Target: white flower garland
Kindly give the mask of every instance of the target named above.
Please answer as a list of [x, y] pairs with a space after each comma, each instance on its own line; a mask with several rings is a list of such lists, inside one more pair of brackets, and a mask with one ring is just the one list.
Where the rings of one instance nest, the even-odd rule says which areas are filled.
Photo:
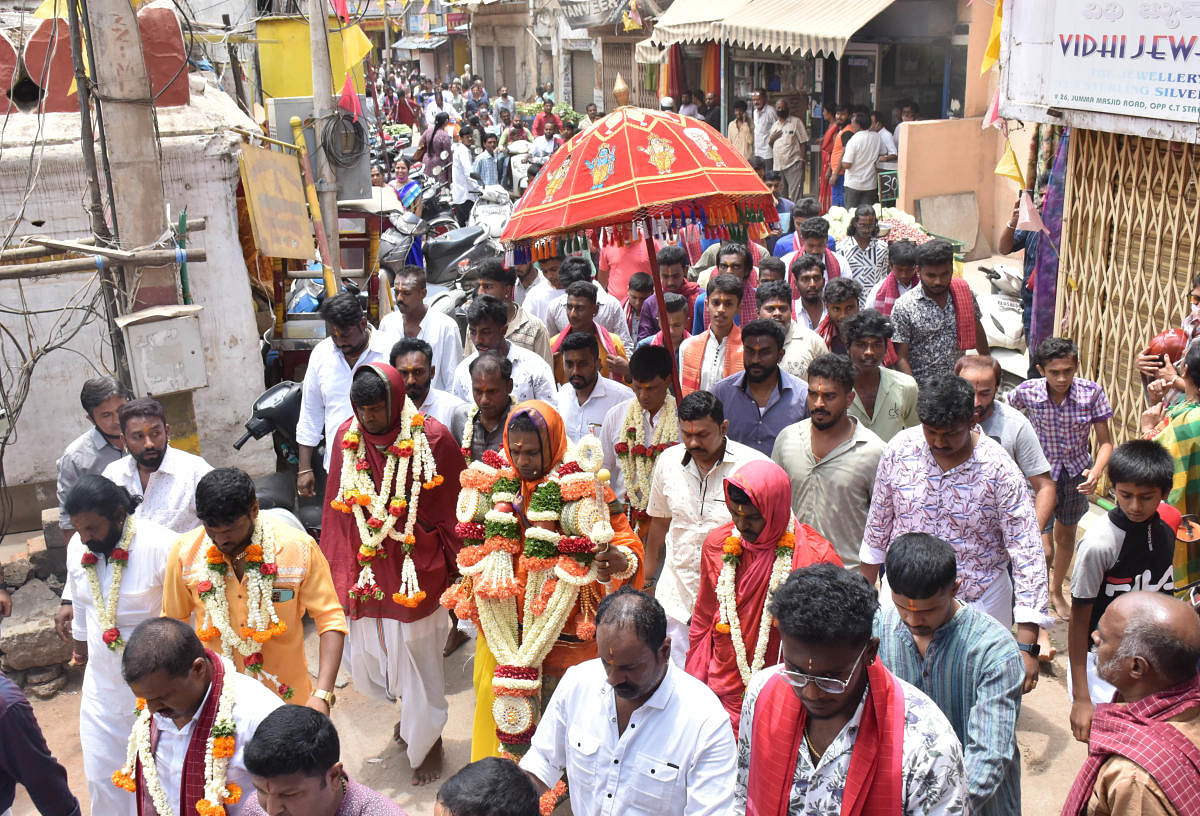
[[[443, 477], [437, 474], [434, 457], [424, 432], [424, 415], [418, 413], [409, 398], [405, 397], [400, 423], [401, 429], [395, 443], [388, 449], [379, 489], [375, 488], [370, 469], [366, 464], [365, 451], [366, 441], [359, 429], [358, 418], [353, 418], [343, 438], [343, 461], [338, 495], [330, 505], [335, 509], [352, 513], [355, 518], [360, 539], [359, 560], [362, 565], [351, 597], [382, 599], [383, 593], [377, 584], [371, 564], [390, 540], [400, 542], [403, 558], [400, 574], [400, 585], [391, 597], [400, 605], [417, 606], [424, 598], [411, 554], [415, 544], [415, 529], [421, 492], [441, 484]], [[411, 468], [411, 485], [406, 499], [403, 494]], [[402, 516], [406, 517], [403, 531], [394, 529]]]
[[[259, 513], [246, 553], [247, 599], [247, 620], [241, 631], [235, 631], [230, 619], [230, 612], [226, 593], [228, 582], [239, 584], [238, 579], [208, 536], [203, 543], [207, 561], [206, 579], [197, 587], [206, 612], [206, 625], [201, 628], [202, 639], [210, 640], [215, 629], [220, 637], [221, 653], [227, 659], [232, 659], [234, 650], [246, 657], [258, 652], [269, 638], [286, 630], [286, 624], [281, 624], [272, 601], [273, 586], [277, 570], [276, 559], [277, 551], [274, 530], [270, 529]], [[213, 557], [220, 557], [220, 562], [214, 562]]]
[[736, 528], [726, 540], [724, 562], [715, 587], [719, 612], [718, 631], [727, 631], [732, 641], [739, 670], [744, 685], [748, 686], [752, 676], [763, 668], [773, 618], [767, 608], [775, 591], [784, 582], [791, 570], [795, 543], [790, 521], [788, 529], [778, 544], [761, 613], [753, 662], [748, 661], [742, 628], [738, 612], [735, 586], [736, 572], [741, 560], [741, 537]]
[[[231, 680], [231, 672], [227, 669], [218, 703], [217, 714], [206, 741], [204, 798], [197, 803], [196, 809], [200, 816], [214, 816], [225, 813], [224, 804], [235, 804], [241, 800], [242, 792], [238, 786], [227, 782], [227, 770], [235, 750], [236, 726], [233, 718], [234, 696], [234, 684]], [[128, 741], [125, 764], [111, 776], [113, 785], [136, 794], [137, 763], [140, 759], [143, 783], [159, 816], [176, 816], [159, 778], [150, 736], [152, 715], [145, 700], [138, 699], [136, 712], [137, 717]]]
[[[622, 432], [617, 454], [621, 467], [628, 501], [632, 508], [640, 514], [646, 512], [651, 490], [651, 480], [657, 453], [653, 455], [635, 453], [635, 447], [640, 446], [653, 450], [660, 446], [670, 446], [678, 443], [680, 433], [674, 397], [668, 393], [658, 414], [659, 420], [648, 442], [645, 438], [645, 426], [642, 415], [643, 409], [636, 398], [631, 400], [622, 425]], [[623, 453], [620, 447], [622, 443], [626, 446]], [[631, 439], [628, 434], [631, 429], [634, 433]]]
[[111, 651], [120, 651], [123, 646], [116, 620], [120, 586], [125, 565], [129, 556], [136, 526], [133, 515], [127, 513], [122, 536], [112, 555], [123, 551], [124, 558], [116, 557], [112, 559], [112, 574], [108, 596], [104, 596], [100, 585], [97, 567], [98, 557], [89, 550], [83, 556], [83, 565], [94, 602], [103, 638]]
[[[475, 420], [479, 411], [479, 405], [474, 403], [468, 412], [466, 419], [461, 446], [462, 452], [467, 464], [470, 465], [472, 461], [472, 445], [473, 441]], [[509, 396], [509, 406], [510, 410], [516, 403], [516, 399], [511, 393]]]

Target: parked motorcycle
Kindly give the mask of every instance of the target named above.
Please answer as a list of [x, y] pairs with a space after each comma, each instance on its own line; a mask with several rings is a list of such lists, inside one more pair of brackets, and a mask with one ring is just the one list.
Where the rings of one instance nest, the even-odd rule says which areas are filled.
[[499, 239], [511, 216], [513, 206], [511, 196], [505, 188], [499, 185], [488, 185], [483, 188], [482, 193], [472, 209], [468, 221], [468, 226], [476, 225], [484, 227], [490, 237], [494, 239]]
[[313, 497], [299, 497], [296, 492], [296, 484], [299, 450], [295, 434], [299, 419], [302, 396], [302, 384], [291, 381], [283, 381], [269, 388], [255, 400], [251, 416], [244, 424], [245, 432], [232, 446], [239, 451], [251, 438], [259, 440], [271, 434], [277, 458], [277, 471], [254, 481], [260, 509], [278, 508], [295, 515], [313, 538], [319, 538], [326, 475], [323, 463], [324, 441], [314, 450], [312, 465], [316, 482], [316, 491]]

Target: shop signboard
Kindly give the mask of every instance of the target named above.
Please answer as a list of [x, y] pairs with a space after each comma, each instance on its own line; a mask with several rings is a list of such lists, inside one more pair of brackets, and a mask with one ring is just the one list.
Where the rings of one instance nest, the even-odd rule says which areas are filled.
[[1056, 4], [1050, 62], [1051, 104], [1062, 107], [1173, 120], [1200, 119], [1200, 2], [1097, 2], [1060, 0]]
[[1005, 0], [1001, 48], [1000, 114], [1006, 118], [1070, 125], [1091, 129], [1191, 142], [1200, 141], [1200, 0], [1035, 0]]
[[627, 0], [559, 0], [563, 15], [571, 28], [587, 28], [597, 26], [609, 25], [619, 18], [621, 13], [628, 5]]
[[260, 253], [269, 257], [309, 260], [315, 257], [313, 233], [298, 161], [295, 155], [244, 143], [239, 158], [240, 172], [246, 196], [254, 238]]

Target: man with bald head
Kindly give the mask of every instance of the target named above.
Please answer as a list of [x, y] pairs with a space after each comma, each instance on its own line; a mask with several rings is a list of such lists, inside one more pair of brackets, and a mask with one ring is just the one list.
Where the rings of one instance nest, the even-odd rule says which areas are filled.
[[1095, 814], [1133, 814], [1153, 816], [1200, 813], [1200, 676], [1196, 673], [1200, 654], [1200, 620], [1192, 606], [1163, 593], [1139, 591], [1122, 594], [1107, 607], [1092, 637], [1097, 647], [1098, 672], [1117, 689], [1119, 702], [1097, 705], [1091, 725], [1088, 757], [1063, 808], [1062, 816], [1091, 816]]

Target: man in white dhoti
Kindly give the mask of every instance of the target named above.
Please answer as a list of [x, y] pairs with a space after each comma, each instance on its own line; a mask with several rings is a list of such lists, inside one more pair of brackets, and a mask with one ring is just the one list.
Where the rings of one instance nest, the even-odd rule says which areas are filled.
[[167, 556], [176, 534], [148, 519], [134, 518], [133, 512], [140, 500], [99, 474], [80, 477], [65, 497], [63, 506], [76, 533], [67, 546], [67, 576], [63, 603], [54, 620], [62, 639], [74, 641], [75, 661], [87, 661], [81, 695], [79, 734], [92, 813], [108, 816], [133, 816], [137, 813], [134, 796], [112, 785], [110, 778], [123, 756], [134, 717], [135, 697], [121, 677], [123, 641], [141, 621], [160, 615]]

